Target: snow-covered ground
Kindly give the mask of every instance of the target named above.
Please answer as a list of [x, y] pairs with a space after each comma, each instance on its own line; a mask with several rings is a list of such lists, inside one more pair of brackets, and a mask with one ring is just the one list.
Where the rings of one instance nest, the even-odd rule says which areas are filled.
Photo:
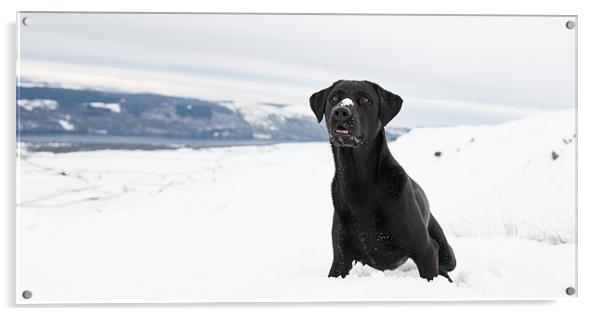
[[59, 154], [22, 152], [18, 173], [18, 298], [23, 290], [32, 290], [33, 298], [18, 302], [78, 302], [256, 300], [358, 300], [522, 298], [562, 297], [567, 286], [575, 286], [575, 143], [574, 110], [536, 116], [497, 126], [468, 126], [416, 129], [389, 144], [392, 152], [409, 174], [421, 184], [456, 253], [458, 266], [451, 274], [454, 284], [440, 277], [429, 283], [419, 278], [416, 267], [410, 261], [395, 271], [381, 272], [358, 264], [346, 279], [326, 278], [331, 262], [330, 230], [332, 211], [329, 188], [334, 168], [328, 143], [278, 144], [280, 145], [156, 151], [100, 151]]
[[90, 101], [89, 106], [93, 108], [104, 109], [110, 110], [112, 112], [116, 113], [120, 113], [121, 111], [121, 107], [120, 103], [111, 103], [95, 102], [91, 102]]
[[20, 99], [17, 101], [17, 105], [27, 111], [34, 111], [32, 110], [37, 109], [56, 110], [58, 107], [58, 102], [54, 100], [44, 99], [35, 99], [31, 100], [25, 99]]

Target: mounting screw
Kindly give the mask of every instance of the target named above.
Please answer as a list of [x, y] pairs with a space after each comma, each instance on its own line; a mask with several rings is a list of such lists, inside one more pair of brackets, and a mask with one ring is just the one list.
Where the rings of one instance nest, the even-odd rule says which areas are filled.
[[26, 290], [22, 293], [22, 297], [25, 299], [30, 299], [32, 296], [32, 292], [28, 290]]
[[565, 25], [567, 29], [571, 29], [575, 28], [575, 22], [571, 20], [567, 21]]
[[575, 288], [573, 287], [567, 287], [565, 291], [567, 295], [570, 295], [571, 296], [575, 294]]
[[24, 17], [22, 20], [22, 24], [25, 26], [30, 26], [32, 23], [32, 19], [29, 17]]

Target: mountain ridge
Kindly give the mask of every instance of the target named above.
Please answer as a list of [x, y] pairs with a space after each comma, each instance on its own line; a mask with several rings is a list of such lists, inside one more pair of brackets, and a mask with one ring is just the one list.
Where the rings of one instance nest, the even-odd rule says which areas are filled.
[[[148, 93], [133, 93], [87, 89], [77, 89], [29, 84], [17, 88], [17, 132], [21, 135], [90, 135], [133, 136], [227, 140], [269, 139], [276, 141], [318, 141], [327, 140], [327, 134], [323, 126], [317, 125], [312, 117], [286, 111], [286, 106], [274, 106], [269, 103], [247, 105], [244, 109], [229, 106], [223, 102]], [[262, 115], [261, 111], [270, 108], [269, 115]], [[250, 119], [259, 115], [263, 120]]]

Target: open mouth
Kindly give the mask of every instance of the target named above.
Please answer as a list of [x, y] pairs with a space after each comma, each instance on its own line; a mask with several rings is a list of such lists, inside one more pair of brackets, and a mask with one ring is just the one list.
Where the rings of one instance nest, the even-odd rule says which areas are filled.
[[346, 147], [354, 147], [362, 143], [362, 136], [360, 135], [355, 122], [353, 121], [346, 122], [333, 122], [332, 128], [329, 133], [330, 135], [330, 141], [332, 145], [339, 147], [339, 146]]
[[349, 130], [343, 126], [339, 125], [340, 126], [337, 126], [335, 130], [335, 134], [346, 135], [350, 134], [349, 133]]

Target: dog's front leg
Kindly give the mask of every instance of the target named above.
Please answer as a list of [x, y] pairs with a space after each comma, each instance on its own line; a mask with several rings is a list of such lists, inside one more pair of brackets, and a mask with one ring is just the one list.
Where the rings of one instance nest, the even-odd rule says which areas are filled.
[[349, 273], [352, 267], [352, 263], [353, 259], [349, 248], [348, 233], [346, 229], [342, 224], [339, 217], [335, 212], [333, 220], [332, 232], [333, 262], [328, 277], [339, 277], [345, 278]]
[[[438, 244], [428, 237], [422, 247], [413, 252], [411, 256], [413, 260], [416, 264], [418, 268], [420, 277], [430, 281], [439, 275], [438, 254]], [[450, 278], [447, 276], [448, 280]]]
[[419, 271], [420, 277], [430, 281], [439, 275], [439, 259], [438, 255], [439, 247], [438, 243], [430, 237], [427, 226], [425, 223], [429, 219], [424, 220], [421, 209], [421, 205], [426, 203], [418, 203], [411, 181], [404, 187], [405, 191], [402, 194], [402, 207], [404, 211], [398, 221], [399, 223], [403, 223], [404, 227], [399, 231], [398, 240], [405, 241], [407, 247], [410, 251], [410, 256], [416, 264]]

